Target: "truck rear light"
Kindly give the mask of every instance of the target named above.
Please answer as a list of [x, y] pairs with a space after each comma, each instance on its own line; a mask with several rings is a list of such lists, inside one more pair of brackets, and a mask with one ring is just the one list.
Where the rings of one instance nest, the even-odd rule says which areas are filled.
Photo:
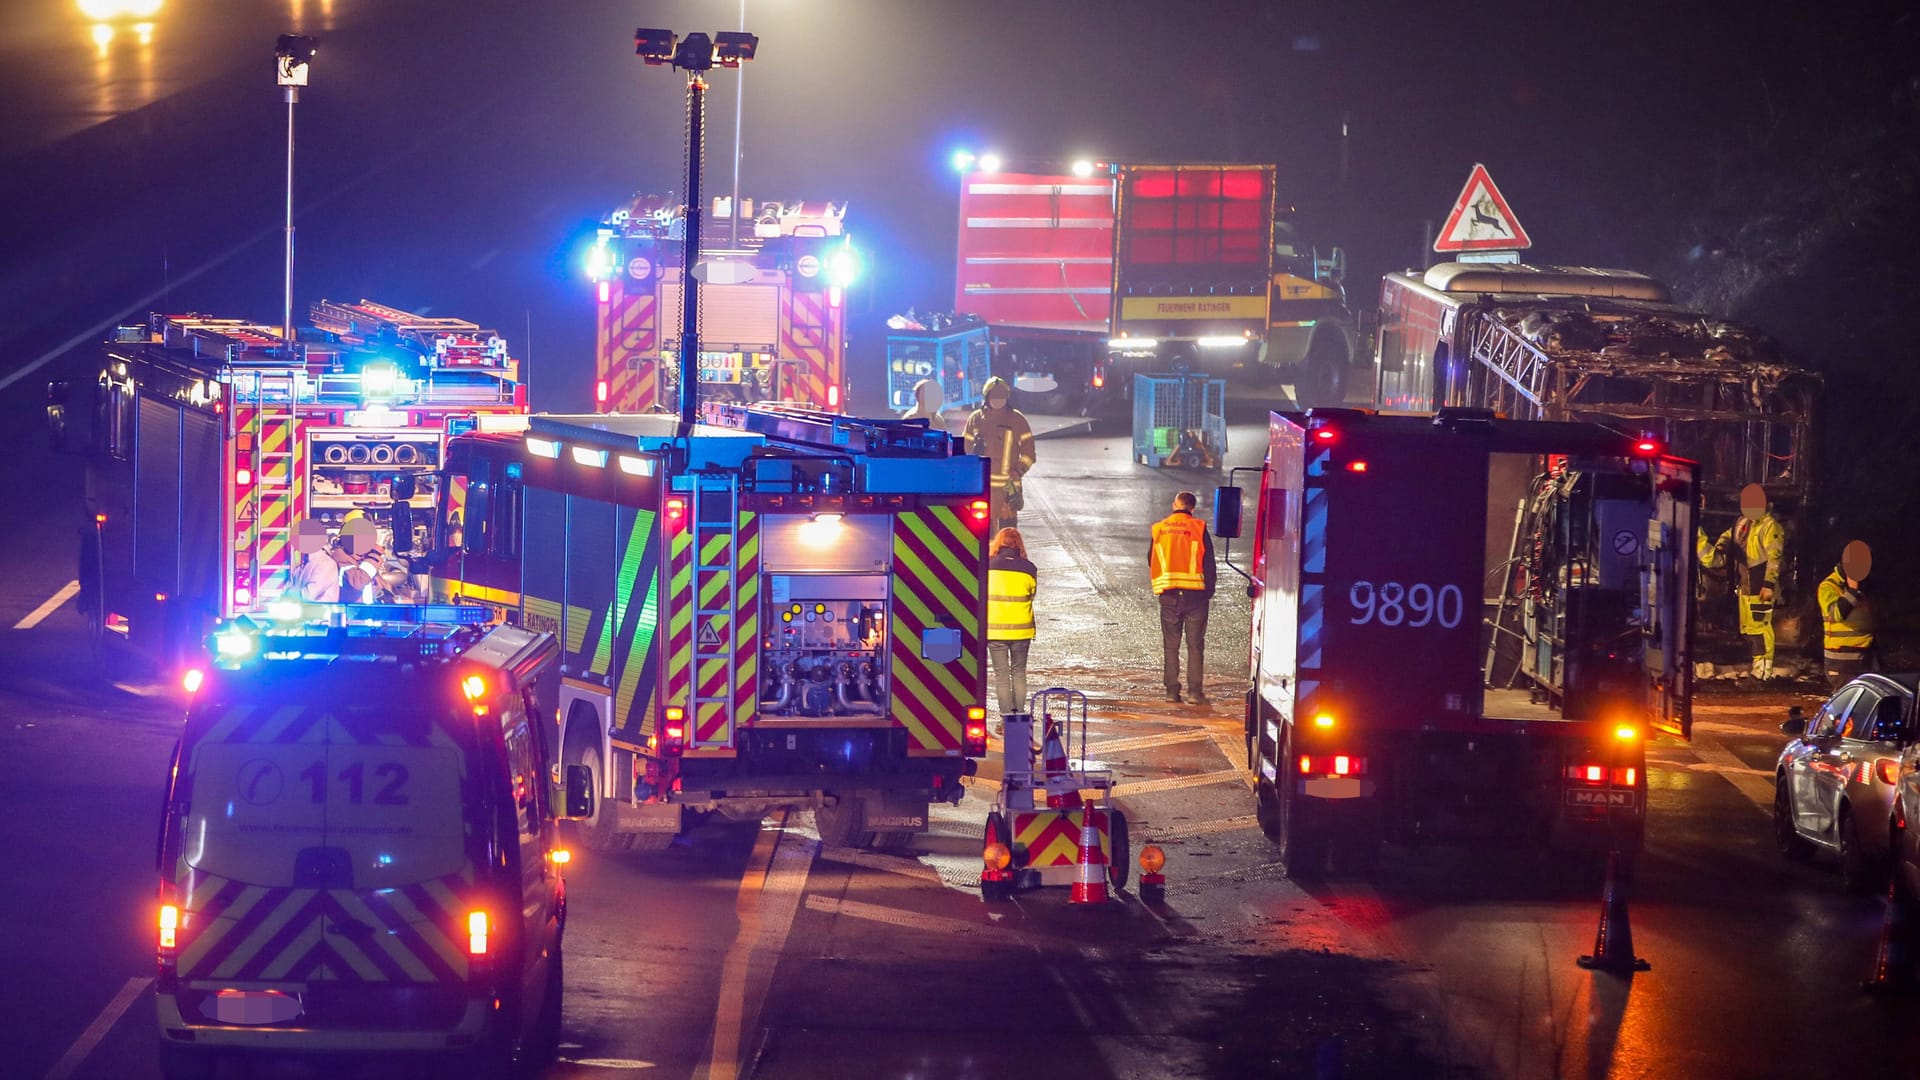
[[827, 388], [827, 406], [830, 411], [839, 409], [840, 404], [841, 394], [840, 387], [836, 385], [832, 385]]
[[1331, 443], [1336, 440], [1337, 436], [1336, 432], [1330, 428], [1319, 428], [1312, 431], [1312, 436], [1315, 441], [1322, 443]]
[[1633, 741], [1639, 737], [1639, 730], [1635, 725], [1622, 724], [1615, 727], [1613, 734], [1615, 739], [1619, 741]]
[[1315, 727], [1323, 729], [1332, 729], [1336, 724], [1336, 719], [1334, 715], [1328, 712], [1320, 712], [1314, 716], [1312, 722]]
[[1595, 765], [1590, 765], [1584, 768], [1584, 780], [1589, 783], [1600, 783], [1605, 781], [1607, 771], [1603, 766]]
[[1346, 754], [1329, 754], [1325, 755], [1301, 755], [1297, 761], [1301, 775], [1333, 777], [1357, 777], [1367, 774], [1367, 761], [1365, 757]]
[[252, 590], [246, 586], [237, 586], [233, 592], [233, 601], [236, 608], [245, 608], [251, 606], [253, 598]]
[[488, 955], [490, 923], [489, 917], [485, 911], [475, 910], [468, 913], [467, 918], [468, 953], [469, 957], [482, 957]]
[[610, 281], [602, 280], [598, 285], [598, 301], [602, 304], [607, 304], [610, 300]]
[[1634, 787], [1637, 783], [1637, 769], [1633, 767], [1617, 767], [1612, 770], [1612, 779], [1614, 786], [1623, 787]]
[[687, 515], [687, 499], [680, 497], [673, 497], [666, 500], [666, 515], [669, 526], [677, 529], [684, 525]]
[[1090, 380], [1092, 388], [1096, 389], [1100, 389], [1104, 387], [1105, 379], [1104, 367], [1100, 366], [1095, 366]]
[[191, 668], [184, 672], [182, 679], [182, 686], [186, 693], [190, 695], [198, 692], [204, 681], [204, 671], [198, 668]]
[[1363, 460], [1347, 462], [1346, 469], [1354, 473], [1364, 473], [1368, 471], [1368, 463]]
[[607, 402], [609, 398], [609, 385], [606, 379], [596, 380], [595, 389], [595, 396], [596, 404], [604, 406]]
[[984, 707], [971, 707], [968, 711], [966, 722], [964, 726], [963, 755], [971, 757], [982, 757], [987, 753], [988, 733]]
[[974, 499], [968, 505], [969, 511], [973, 521], [977, 523], [986, 523], [989, 519], [991, 511], [990, 502], [985, 499]]
[[180, 919], [180, 913], [177, 905], [170, 903], [162, 903], [159, 908], [157, 921], [158, 935], [158, 947], [164, 959], [171, 959], [171, 955], [177, 947], [177, 935]]
[[236, 486], [241, 487], [246, 487], [252, 485], [253, 475], [251, 469], [247, 468], [240, 468], [236, 470], [235, 479]]
[[1643, 438], [1636, 443], [1634, 448], [1636, 453], [1649, 456], [1659, 453], [1661, 444], [1650, 438]]

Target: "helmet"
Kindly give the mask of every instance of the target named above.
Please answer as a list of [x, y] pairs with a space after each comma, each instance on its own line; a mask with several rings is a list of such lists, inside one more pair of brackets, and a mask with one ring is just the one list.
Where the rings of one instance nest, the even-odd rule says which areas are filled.
[[366, 518], [363, 510], [357, 508], [347, 512], [342, 520], [342, 524]]
[[1011, 396], [1011, 386], [1005, 379], [999, 376], [993, 376], [986, 381], [982, 388], [982, 400], [984, 401], [992, 396], [997, 392], [1004, 392]]

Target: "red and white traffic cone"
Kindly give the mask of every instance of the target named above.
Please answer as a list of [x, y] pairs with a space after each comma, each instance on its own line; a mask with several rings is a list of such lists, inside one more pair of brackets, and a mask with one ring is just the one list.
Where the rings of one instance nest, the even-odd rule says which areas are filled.
[[1047, 789], [1047, 807], [1054, 809], [1078, 809], [1083, 805], [1079, 790], [1066, 785], [1071, 784], [1067, 754], [1057, 723], [1049, 716], [1046, 723], [1043, 753], [1043, 769], [1044, 783]]
[[1076, 879], [1071, 887], [1070, 904], [1103, 904], [1109, 900], [1107, 860], [1100, 841], [1100, 832], [1104, 819], [1097, 807], [1089, 806], [1084, 808], [1079, 847]]

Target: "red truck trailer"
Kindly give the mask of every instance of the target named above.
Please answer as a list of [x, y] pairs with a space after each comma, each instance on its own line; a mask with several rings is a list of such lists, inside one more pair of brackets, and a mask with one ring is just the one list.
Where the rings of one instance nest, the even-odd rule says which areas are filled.
[[1355, 352], [1353, 323], [1340, 282], [1343, 257], [1320, 258], [1298, 240], [1292, 209], [1279, 201], [1273, 165], [1039, 163], [1007, 165], [985, 158], [965, 161], [960, 206], [955, 311], [984, 320], [994, 335], [994, 368], [1043, 411], [1068, 412], [1105, 396], [1124, 397], [1135, 373], [1181, 369], [1241, 375], [1254, 382], [1292, 382], [1310, 403], [1339, 404]]
[[[1444, 837], [1480, 837], [1633, 855], [1640, 847], [1646, 811], [1645, 741], [1654, 730], [1689, 738], [1696, 489], [1693, 463], [1666, 454], [1658, 443], [1586, 423], [1504, 420], [1485, 410], [1448, 409], [1428, 418], [1334, 409], [1271, 416], [1269, 452], [1257, 485], [1252, 567], [1253, 612], [1246, 731], [1261, 823], [1291, 873], [1316, 873], [1331, 854], [1335, 866], [1366, 871], [1387, 840], [1409, 844]], [[1229, 537], [1239, 534], [1239, 488], [1228, 487], [1217, 502], [1215, 531]]]

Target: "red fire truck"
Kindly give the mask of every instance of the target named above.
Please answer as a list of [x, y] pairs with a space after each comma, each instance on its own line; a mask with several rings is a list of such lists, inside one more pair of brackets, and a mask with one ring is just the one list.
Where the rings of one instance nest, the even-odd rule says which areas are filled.
[[994, 339], [994, 367], [1042, 411], [1069, 412], [1096, 396], [1129, 393], [1133, 373], [1183, 369], [1241, 375], [1255, 382], [1290, 381], [1310, 404], [1340, 404], [1355, 352], [1354, 323], [1340, 282], [1345, 257], [1337, 250], [1323, 260], [1299, 238], [1293, 209], [1278, 201], [1274, 166], [1206, 164], [1004, 163], [993, 157], [959, 156], [962, 177], [955, 311], [987, 322]]
[[490, 605], [497, 617], [556, 635], [563, 649], [558, 745], [563, 764], [590, 766], [601, 798], [583, 830], [594, 848], [663, 847], [706, 814], [753, 821], [778, 809], [812, 808], [828, 845], [879, 843], [927, 828], [930, 803], [957, 801], [986, 744], [985, 548], [989, 522], [984, 459], [964, 453], [958, 438], [916, 422], [862, 420], [783, 406], [709, 402], [690, 431], [674, 415], [532, 416], [525, 434], [472, 435], [450, 445], [439, 533], [448, 557], [435, 560], [434, 599]]
[[525, 398], [503, 338], [465, 320], [426, 317], [366, 301], [355, 304], [320, 301], [290, 354], [277, 326], [196, 315], [160, 315], [115, 331], [94, 385], [75, 402], [64, 382], [50, 386], [49, 415], [63, 430], [62, 441], [85, 454], [86, 514], [80, 543], [79, 604], [97, 639], [113, 631], [165, 661], [198, 647], [211, 620], [259, 608], [282, 593], [299, 558], [294, 538], [300, 520], [312, 517], [334, 528], [354, 509], [398, 535], [393, 544], [402, 556], [423, 540], [448, 434], [500, 415], [525, 413]]
[[[1447, 409], [1427, 418], [1335, 409], [1271, 417], [1268, 457], [1255, 491], [1252, 639], [1246, 734], [1260, 821], [1291, 873], [1314, 874], [1331, 853], [1336, 866], [1370, 869], [1384, 840], [1412, 843], [1457, 835], [1636, 853], [1648, 805], [1644, 742], [1653, 729], [1689, 737], [1696, 489], [1693, 464], [1665, 453], [1660, 445], [1590, 424], [1505, 420], [1485, 410]], [[1239, 533], [1239, 488], [1222, 488], [1214, 530], [1227, 537]]]
[[[846, 392], [846, 290], [859, 277], [861, 261], [844, 230], [845, 203], [743, 201], [740, 222], [730, 222], [726, 197], [718, 197], [702, 231], [703, 263], [694, 276], [700, 283], [700, 400], [787, 401], [818, 409], [838, 410]], [[659, 197], [639, 195], [604, 220], [588, 264], [597, 289], [596, 408], [598, 412], [633, 413], [671, 411], [678, 396], [678, 349], [682, 323], [684, 208]]]

